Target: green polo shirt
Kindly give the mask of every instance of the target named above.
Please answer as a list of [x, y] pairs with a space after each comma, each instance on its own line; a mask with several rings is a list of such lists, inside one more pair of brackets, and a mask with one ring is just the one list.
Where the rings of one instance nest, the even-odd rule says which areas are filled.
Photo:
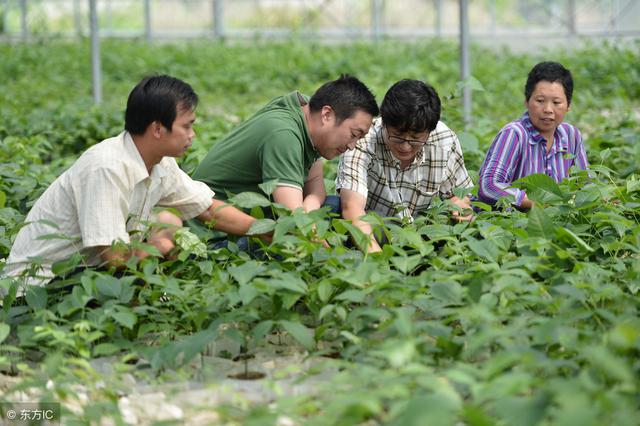
[[192, 178], [206, 183], [216, 194], [217, 199], [226, 200], [229, 195], [249, 191], [261, 193], [258, 184], [276, 179], [282, 184], [297, 187], [302, 189], [310, 168], [319, 156], [312, 143], [301, 107], [308, 99], [296, 91], [273, 100], [236, 128], [224, 138], [216, 143], [196, 169]]

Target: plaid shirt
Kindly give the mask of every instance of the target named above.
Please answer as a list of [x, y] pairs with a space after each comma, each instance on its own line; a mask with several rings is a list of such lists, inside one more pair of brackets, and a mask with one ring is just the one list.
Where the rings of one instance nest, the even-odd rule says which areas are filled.
[[444, 123], [438, 122], [436, 129], [430, 133], [427, 143], [418, 153], [408, 168], [401, 169], [399, 160], [395, 158], [383, 140], [382, 131], [382, 121], [379, 117], [374, 122], [368, 134], [358, 142], [355, 149], [344, 153], [341, 157], [336, 182], [336, 189], [348, 189], [361, 194], [367, 198], [365, 210], [374, 211], [384, 217], [408, 217], [411, 221], [422, 210], [428, 208], [435, 196], [447, 199], [453, 197], [453, 189], [473, 187], [473, 183], [467, 172], [458, 138]]

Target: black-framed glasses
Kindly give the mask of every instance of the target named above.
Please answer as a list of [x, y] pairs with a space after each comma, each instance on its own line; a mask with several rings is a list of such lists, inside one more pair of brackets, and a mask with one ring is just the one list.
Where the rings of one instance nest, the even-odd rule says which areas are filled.
[[428, 137], [423, 141], [407, 139], [402, 138], [398, 136], [392, 135], [390, 134], [387, 126], [385, 124], [385, 130], [389, 141], [395, 144], [400, 145], [404, 143], [408, 143], [412, 147], [422, 147], [427, 144]]

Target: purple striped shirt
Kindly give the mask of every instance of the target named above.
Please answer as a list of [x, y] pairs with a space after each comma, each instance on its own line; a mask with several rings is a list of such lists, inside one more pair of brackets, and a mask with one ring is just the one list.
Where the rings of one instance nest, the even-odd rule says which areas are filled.
[[526, 194], [523, 190], [510, 187], [513, 181], [532, 174], [541, 173], [546, 174], [559, 182], [568, 176], [570, 167], [575, 166], [584, 171], [589, 167], [580, 131], [574, 126], [563, 122], [557, 128], [554, 134], [554, 142], [549, 152], [546, 151], [546, 140], [533, 125], [527, 112], [521, 118], [504, 126], [494, 139], [479, 173], [479, 186], [478, 195], [481, 201], [493, 204], [499, 199], [509, 195], [515, 196], [515, 204], [519, 207]]

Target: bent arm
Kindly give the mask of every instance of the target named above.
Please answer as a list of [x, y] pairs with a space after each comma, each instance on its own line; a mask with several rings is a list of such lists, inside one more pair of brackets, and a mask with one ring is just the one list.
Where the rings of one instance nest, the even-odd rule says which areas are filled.
[[579, 169], [584, 170], [588, 170], [589, 166], [586, 152], [585, 148], [580, 131], [576, 127], [575, 132], [576, 145], [576, 149], [575, 156], [576, 154], [575, 164]]
[[213, 222], [213, 227], [218, 230], [222, 231], [229, 234], [240, 236], [245, 235], [256, 219], [233, 206], [224, 202], [214, 198], [209, 208], [196, 217], [206, 223]]
[[324, 163], [322, 159], [318, 159], [312, 166], [309, 171], [308, 177], [303, 188], [303, 206], [306, 213], [320, 208], [326, 199], [326, 191], [324, 183], [323, 168]]
[[512, 195], [515, 197], [515, 205], [520, 207], [526, 196], [525, 191], [515, 188], [510, 188], [513, 181], [516, 167], [521, 160], [521, 154], [519, 151], [518, 146], [522, 137], [518, 132], [512, 129], [507, 129], [502, 131], [497, 135], [492, 144], [480, 172], [478, 195], [482, 201], [494, 204], [500, 199]]
[[381, 251], [381, 247], [375, 239], [371, 226], [368, 222], [360, 219], [365, 213], [366, 197], [365, 197], [357, 192], [345, 189], [340, 190], [341, 205], [343, 218], [349, 220], [364, 233], [370, 237], [370, 242], [368, 252], [377, 252]]
[[[132, 257], [136, 257], [139, 261], [151, 255], [148, 252], [142, 249], [135, 249], [126, 244], [116, 244], [111, 246], [97, 246], [94, 248], [98, 251], [101, 260], [106, 267], [112, 267], [116, 269], [122, 269], [125, 265]], [[147, 243], [157, 248], [163, 257], [167, 256], [175, 246], [172, 240], [168, 238], [157, 238], [152, 240], [147, 241]]]
[[291, 210], [294, 210], [298, 208], [303, 207], [303, 190], [299, 188], [291, 186], [280, 185], [276, 187], [273, 193], [273, 197], [275, 202], [282, 205]]

